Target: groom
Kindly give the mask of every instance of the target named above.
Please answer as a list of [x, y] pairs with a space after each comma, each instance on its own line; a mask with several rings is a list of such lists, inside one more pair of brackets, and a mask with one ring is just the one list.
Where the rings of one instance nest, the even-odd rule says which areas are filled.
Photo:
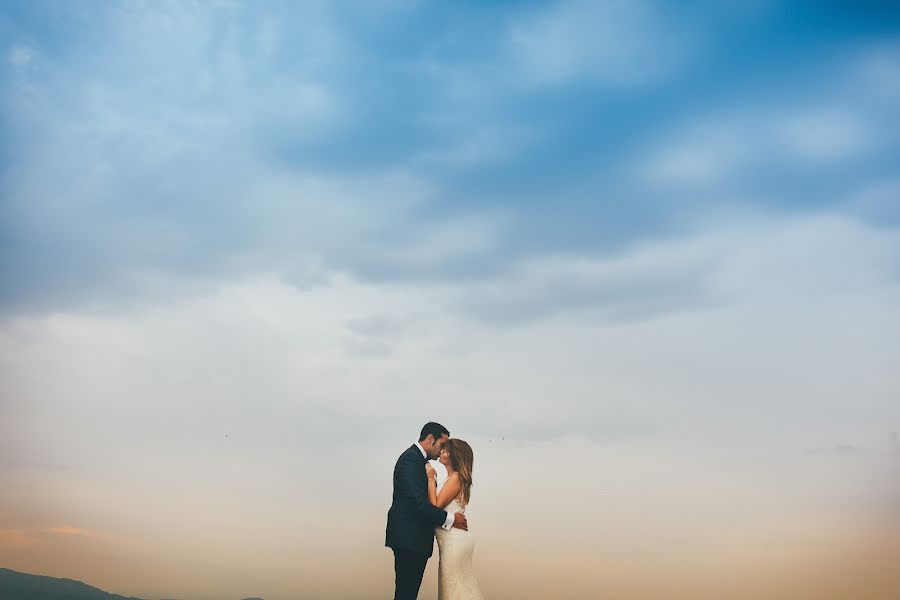
[[434, 528], [439, 526], [449, 531], [453, 526], [467, 531], [467, 521], [462, 513], [449, 513], [432, 505], [428, 499], [427, 480], [425, 466], [427, 459], [436, 459], [449, 438], [449, 431], [439, 423], [429, 422], [422, 429], [418, 441], [399, 456], [393, 474], [393, 500], [388, 514], [385, 545], [393, 550], [395, 562], [395, 600], [416, 600], [428, 558], [433, 554]]

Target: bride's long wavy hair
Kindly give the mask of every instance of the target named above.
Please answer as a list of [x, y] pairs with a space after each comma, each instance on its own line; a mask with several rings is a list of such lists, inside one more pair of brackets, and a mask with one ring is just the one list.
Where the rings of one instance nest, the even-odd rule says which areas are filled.
[[472, 449], [468, 443], [458, 438], [450, 438], [445, 446], [448, 452], [448, 456], [451, 468], [458, 474], [462, 483], [462, 496], [463, 504], [468, 504], [473, 483], [472, 477], [474, 457]]

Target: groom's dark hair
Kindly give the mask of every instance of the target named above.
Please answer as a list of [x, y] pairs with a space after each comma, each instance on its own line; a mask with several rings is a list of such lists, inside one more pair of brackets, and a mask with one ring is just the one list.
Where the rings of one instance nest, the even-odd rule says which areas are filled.
[[445, 435], [449, 436], [449, 431], [443, 426], [435, 422], [428, 422], [423, 427], [418, 441], [421, 442], [425, 440], [428, 435], [432, 435], [436, 441]]

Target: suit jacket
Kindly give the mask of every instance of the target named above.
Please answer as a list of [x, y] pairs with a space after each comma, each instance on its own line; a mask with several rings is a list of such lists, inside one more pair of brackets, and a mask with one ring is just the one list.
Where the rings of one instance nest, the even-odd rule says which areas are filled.
[[401, 454], [396, 463], [393, 474], [393, 500], [387, 516], [386, 538], [385, 545], [394, 549], [404, 549], [429, 557], [433, 554], [434, 529], [444, 524], [447, 518], [447, 512], [432, 505], [428, 498], [425, 468], [426, 460], [417, 446], [413, 445]]

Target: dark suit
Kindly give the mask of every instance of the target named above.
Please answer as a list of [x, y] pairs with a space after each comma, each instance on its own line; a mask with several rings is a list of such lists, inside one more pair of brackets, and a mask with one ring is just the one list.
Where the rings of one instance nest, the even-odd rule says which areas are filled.
[[397, 459], [393, 475], [393, 493], [392, 504], [388, 513], [385, 545], [395, 552], [395, 600], [413, 600], [417, 597], [427, 560], [433, 554], [434, 528], [444, 525], [448, 513], [430, 504], [427, 492], [426, 460], [417, 446], [413, 445]]

